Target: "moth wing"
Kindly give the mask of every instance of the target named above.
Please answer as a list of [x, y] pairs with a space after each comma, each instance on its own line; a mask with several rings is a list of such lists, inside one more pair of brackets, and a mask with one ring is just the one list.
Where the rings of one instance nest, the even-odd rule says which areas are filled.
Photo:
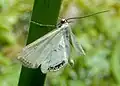
[[76, 51], [79, 55], [85, 55], [85, 53], [81, 45], [79, 45], [77, 41], [75, 36], [71, 30], [70, 31], [70, 38], [73, 46]]
[[[65, 44], [66, 46], [64, 36], [62, 33], [61, 36], [59, 39], [58, 43], [56, 44], [55, 44], [56, 45], [51, 48], [53, 48], [51, 52], [49, 54], [46, 60], [45, 59], [41, 65], [41, 71], [44, 73], [46, 73], [50, 71], [56, 71], [63, 67], [68, 63], [68, 59], [69, 53], [66, 52], [66, 48]], [[54, 41], [51, 41], [54, 43], [55, 39]]]
[[[51, 32], [50, 32], [37, 40], [28, 45], [24, 48], [23, 49], [19, 56], [16, 58], [21, 61], [21, 62], [25, 67], [32, 68], [38, 68], [40, 66], [42, 59], [46, 59], [44, 57], [40, 57], [40, 54], [45, 50], [43, 49], [47, 49], [44, 47], [50, 47], [52, 46], [48, 45], [48, 42], [52, 41], [53, 38], [54, 40], [54, 36], [58, 35], [56, 34], [60, 35], [59, 34], [61, 30], [62, 29], [57, 29], [55, 30]], [[50, 51], [49, 48], [48, 51]]]

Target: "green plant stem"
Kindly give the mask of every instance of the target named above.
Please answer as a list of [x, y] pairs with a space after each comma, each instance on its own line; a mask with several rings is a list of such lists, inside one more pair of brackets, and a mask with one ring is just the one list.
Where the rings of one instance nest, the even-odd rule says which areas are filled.
[[[55, 25], [58, 17], [61, 3], [61, 0], [35, 0], [33, 9], [32, 16], [31, 20], [41, 24], [48, 25]], [[43, 86], [44, 84], [46, 74], [43, 74], [40, 69], [41, 68], [34, 69], [30, 69], [23, 66], [22, 67], [19, 81], [18, 86]], [[28, 44], [34, 41], [47, 33], [54, 28], [50, 27], [42, 27], [33, 23], [30, 23], [29, 33], [27, 41], [27, 45]], [[49, 29], [50, 28], [52, 29]]]

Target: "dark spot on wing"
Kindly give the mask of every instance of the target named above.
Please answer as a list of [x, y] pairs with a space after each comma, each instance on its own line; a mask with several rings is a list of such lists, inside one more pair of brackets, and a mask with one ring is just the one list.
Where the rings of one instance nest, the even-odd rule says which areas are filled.
[[58, 67], [58, 68], [65, 63], [64, 59], [60, 64], [56, 65], [55, 68]]
[[57, 52], [57, 50], [55, 48], [53, 51]]
[[65, 45], [66, 48], [68, 48], [68, 45]]
[[49, 66], [48, 70], [51, 71], [51, 70], [54, 71], [60, 68], [65, 64], [65, 60], [62, 61], [62, 62], [54, 66]]

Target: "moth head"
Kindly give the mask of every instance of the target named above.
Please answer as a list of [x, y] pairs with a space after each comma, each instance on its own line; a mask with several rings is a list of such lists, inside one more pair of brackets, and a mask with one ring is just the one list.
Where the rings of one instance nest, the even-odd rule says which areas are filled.
[[59, 29], [63, 24], [65, 24], [69, 22], [65, 19], [61, 19], [57, 26], [58, 26]]

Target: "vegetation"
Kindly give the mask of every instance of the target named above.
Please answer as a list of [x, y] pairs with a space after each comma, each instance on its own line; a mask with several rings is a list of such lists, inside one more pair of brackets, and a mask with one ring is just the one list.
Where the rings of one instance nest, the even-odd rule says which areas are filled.
[[[52, 72], [47, 74], [45, 84], [45, 86], [119, 86], [120, 84], [120, 73], [119, 75], [120, 69], [119, 64], [120, 58], [119, 60], [120, 55], [119, 50], [120, 52], [120, 23], [119, 25], [120, 19], [120, 1], [118, 0], [89, 0], [91, 1], [85, 0], [64, 0], [64, 1], [61, 6], [60, 17], [65, 18], [78, 16], [82, 16], [105, 10], [111, 10], [108, 12], [104, 13], [85, 18], [86, 19], [74, 20], [74, 21], [71, 25], [72, 29], [81, 45], [82, 45], [87, 55], [83, 56], [79, 56], [81, 57], [76, 56], [74, 50], [72, 49], [71, 59], [72, 58], [73, 58], [76, 64], [72, 67], [69, 65], [57, 72]], [[33, 4], [33, 0], [0, 0], [0, 86], [17, 86], [18, 83], [21, 70], [21, 65], [16, 59], [18, 52], [22, 49], [25, 44], [27, 37], [29, 25], [29, 21], [31, 17]], [[52, 17], [48, 15], [46, 16], [42, 15], [44, 20], [43, 16], [51, 20], [45, 20], [44, 24], [54, 24], [56, 23], [57, 15], [59, 8], [58, 9], [57, 7], [58, 11], [53, 10], [53, 11], [48, 10], [54, 14]], [[32, 41], [41, 36], [49, 31], [50, 31], [49, 27], [46, 31], [41, 30], [45, 33], [40, 32], [39, 36], [34, 35], [28, 36], [29, 42], [26, 43], [28, 43], [32, 42]], [[27, 81], [23, 81], [25, 82], [20, 82], [23, 84]], [[34, 20], [37, 18], [31, 18]], [[38, 14], [40, 15], [39, 12], [38, 10]], [[50, 0], [45, 0], [48, 1]], [[51, 23], [49, 22], [52, 21]]]

